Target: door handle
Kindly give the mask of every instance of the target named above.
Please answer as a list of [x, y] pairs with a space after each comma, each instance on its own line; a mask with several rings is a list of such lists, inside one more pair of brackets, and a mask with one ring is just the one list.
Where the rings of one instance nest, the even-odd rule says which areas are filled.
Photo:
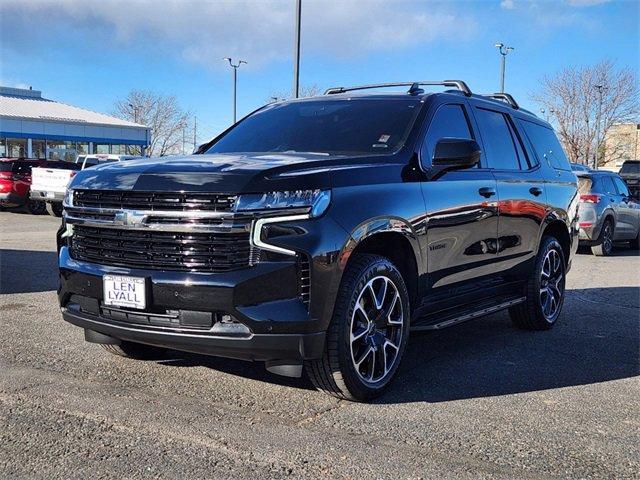
[[483, 187], [479, 189], [479, 194], [484, 197], [488, 198], [496, 194], [496, 189], [493, 187]]
[[543, 190], [541, 188], [537, 187], [531, 187], [529, 190], [529, 191], [532, 195], [537, 196], [541, 195], [543, 192]]

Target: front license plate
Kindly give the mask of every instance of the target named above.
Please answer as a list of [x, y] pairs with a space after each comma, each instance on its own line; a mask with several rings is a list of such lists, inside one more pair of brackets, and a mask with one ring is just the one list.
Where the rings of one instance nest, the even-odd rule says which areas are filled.
[[54, 192], [46, 192], [45, 194], [46, 198], [55, 198], [55, 196]]
[[125, 307], [139, 309], [146, 309], [146, 287], [144, 278], [136, 277], [113, 275], [104, 275], [103, 279], [104, 305]]

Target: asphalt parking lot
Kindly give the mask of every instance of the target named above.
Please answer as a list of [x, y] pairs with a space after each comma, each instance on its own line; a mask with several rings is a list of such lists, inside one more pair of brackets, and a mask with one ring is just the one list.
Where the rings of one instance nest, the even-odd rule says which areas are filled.
[[398, 381], [387, 395], [370, 405], [339, 401], [314, 391], [307, 380], [284, 379], [267, 373], [261, 365], [173, 352], [160, 361], [134, 361], [116, 357], [84, 341], [82, 331], [62, 321], [56, 304], [57, 270], [54, 238], [59, 219], [0, 211], [0, 478], [15, 478], [397, 478], [638, 478], [640, 471], [640, 256], [625, 247], [608, 259], [578, 254], [568, 278], [568, 296], [560, 323], [552, 332], [524, 332], [515, 329], [504, 312], [440, 332], [412, 337]]

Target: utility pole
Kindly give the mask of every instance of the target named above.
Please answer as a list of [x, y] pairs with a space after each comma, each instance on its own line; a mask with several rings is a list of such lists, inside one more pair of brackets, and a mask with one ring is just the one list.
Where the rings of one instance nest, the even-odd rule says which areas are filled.
[[502, 43], [496, 43], [494, 46], [498, 49], [501, 56], [501, 82], [500, 93], [504, 93], [505, 81], [506, 57], [510, 52], [514, 50], [514, 48], [506, 45]]
[[301, 35], [301, 0], [296, 0], [296, 20], [295, 31], [294, 54], [294, 68], [293, 91], [294, 98], [299, 98], [299, 79], [300, 57]]
[[601, 125], [602, 105], [602, 92], [604, 88], [603, 84], [599, 84], [594, 86], [598, 91], [598, 109], [596, 131], [596, 143], [594, 163], [594, 170], [598, 170], [598, 156], [600, 148]]
[[224, 60], [228, 60], [229, 64], [233, 69], [233, 123], [235, 124], [237, 121], [237, 71], [241, 64], [247, 64], [247, 62], [243, 60], [239, 60], [237, 64], [233, 64], [232, 58], [229, 57], [225, 57]]

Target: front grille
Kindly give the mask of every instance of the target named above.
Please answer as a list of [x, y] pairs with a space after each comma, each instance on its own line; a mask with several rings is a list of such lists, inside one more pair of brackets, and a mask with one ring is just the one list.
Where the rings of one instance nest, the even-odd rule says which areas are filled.
[[237, 197], [235, 195], [199, 193], [163, 192], [120, 191], [116, 190], [80, 190], [74, 190], [73, 207], [83, 207], [107, 209], [123, 209], [157, 211], [198, 211], [231, 212]]
[[252, 253], [248, 231], [216, 233], [193, 232], [187, 233], [106, 228], [75, 225], [71, 243], [71, 256], [76, 259], [106, 265], [136, 268], [180, 271], [225, 272], [249, 267]]

